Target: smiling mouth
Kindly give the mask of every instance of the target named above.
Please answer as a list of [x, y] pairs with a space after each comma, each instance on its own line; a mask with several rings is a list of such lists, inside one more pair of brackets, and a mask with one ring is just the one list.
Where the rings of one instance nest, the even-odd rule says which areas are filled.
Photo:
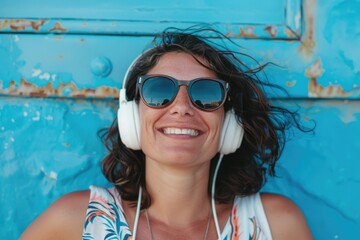
[[166, 134], [179, 135], [183, 135], [198, 136], [199, 135], [199, 131], [194, 129], [190, 129], [176, 128], [163, 128], [163, 133]]

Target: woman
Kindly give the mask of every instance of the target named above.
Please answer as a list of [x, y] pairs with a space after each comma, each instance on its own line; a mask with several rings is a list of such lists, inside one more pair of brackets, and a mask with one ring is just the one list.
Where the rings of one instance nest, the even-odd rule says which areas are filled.
[[211, 43], [197, 33], [167, 31], [155, 37], [155, 46], [135, 60], [125, 77], [123, 89], [120, 94], [119, 126], [115, 123], [109, 130], [105, 140], [111, 153], [103, 160], [103, 173], [116, 186], [112, 190], [93, 186], [90, 191], [71, 193], [59, 199], [28, 228], [21, 239], [80, 239], [140, 239], [303, 239], [312, 239], [311, 233], [299, 208], [287, 198], [272, 194], [258, 193], [265, 181], [266, 170], [273, 176], [276, 161], [280, 157], [285, 141], [285, 129], [292, 125], [306, 132], [296, 120], [296, 114], [270, 104], [262, 90], [264, 86], [271, 86], [257, 79], [255, 73], [246, 67], [233, 52]]

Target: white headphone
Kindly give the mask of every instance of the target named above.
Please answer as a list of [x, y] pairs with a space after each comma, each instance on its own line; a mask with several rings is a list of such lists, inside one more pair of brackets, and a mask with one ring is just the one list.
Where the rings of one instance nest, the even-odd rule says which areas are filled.
[[[126, 95], [126, 85], [130, 75], [132, 71], [138, 60], [144, 53], [136, 58], [131, 64], [127, 70], [124, 77], [123, 82], [123, 86], [119, 94], [119, 108], [117, 113], [119, 133], [120, 133], [121, 141], [129, 148], [135, 150], [141, 150], [140, 141], [140, 126], [138, 104], [133, 100], [128, 102]], [[219, 153], [224, 155], [235, 152], [240, 146], [243, 138], [244, 131], [242, 125], [236, 120], [236, 116], [233, 109], [226, 112], [221, 134], [221, 138], [219, 148]], [[145, 53], [149, 51], [148, 49]]]

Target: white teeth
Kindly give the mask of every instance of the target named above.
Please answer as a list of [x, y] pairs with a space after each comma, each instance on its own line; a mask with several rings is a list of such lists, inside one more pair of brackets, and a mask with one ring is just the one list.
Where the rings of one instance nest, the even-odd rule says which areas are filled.
[[166, 134], [172, 134], [185, 135], [198, 136], [199, 134], [200, 133], [196, 130], [192, 129], [188, 129], [172, 128], [164, 128], [163, 131]]

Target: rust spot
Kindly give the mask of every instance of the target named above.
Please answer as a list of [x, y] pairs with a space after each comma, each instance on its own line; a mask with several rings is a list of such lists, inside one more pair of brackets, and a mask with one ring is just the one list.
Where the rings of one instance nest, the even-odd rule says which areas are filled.
[[16, 86], [16, 84], [14, 80], [13, 79], [10, 83], [10, 87], [8, 87], [12, 90], [16, 88], [15, 84]]
[[250, 26], [251, 27], [246, 27], [245, 29], [242, 27], [241, 26], [239, 30], [240, 30], [239, 36], [248, 37], [253, 38], [257, 36], [254, 33], [254, 28]]
[[304, 20], [305, 24], [305, 29], [301, 39], [301, 44], [299, 48], [299, 50], [305, 57], [309, 57], [312, 53], [315, 47], [316, 47], [316, 43], [314, 38], [315, 26], [315, 14], [317, 2], [317, 0], [304, 0], [303, 3]]
[[224, 34], [228, 37], [233, 37], [237, 35], [232, 31], [232, 29], [230, 27], [228, 27], [227, 32]]
[[322, 86], [317, 82], [317, 78], [321, 77], [324, 71], [322, 67], [322, 63], [320, 59], [318, 59], [308, 68], [306, 70], [305, 75], [310, 78], [310, 80], [308, 86], [308, 92], [309, 96], [314, 97], [346, 97], [350, 95], [349, 93], [344, 91], [341, 85], [330, 85], [326, 87]]
[[61, 32], [65, 32], [68, 30], [62, 26], [59, 22], [56, 22], [54, 26], [54, 27], [49, 30], [50, 32], [54, 31]]
[[31, 28], [35, 30], [35, 31], [39, 31], [39, 30], [46, 22], [46, 20], [40, 20], [36, 21], [28, 20], [17, 19], [15, 20], [4, 20], [0, 21], [0, 29], [6, 28], [8, 27], [13, 30], [16, 31], [22, 31], [28, 28]]
[[308, 88], [309, 94], [312, 97], [340, 97], [338, 96], [344, 97], [348, 97], [350, 94], [344, 91], [341, 85], [330, 85], [326, 87], [322, 86], [318, 83], [316, 78], [311, 78], [309, 82]]
[[45, 20], [40, 20], [36, 22], [32, 21], [31, 24], [32, 28], [37, 31], [39, 30], [41, 26], [45, 23]]
[[267, 26], [265, 29], [265, 31], [269, 33], [269, 35], [273, 38], [277, 36], [278, 31], [276, 27], [274, 26]]
[[310, 78], [316, 78], [321, 77], [324, 71], [324, 69], [323, 69], [321, 60], [320, 58], [316, 60], [311, 66], [306, 69], [305, 75]]
[[303, 120], [309, 122], [311, 119], [309, 116], [305, 115], [306, 116], [302, 116]]
[[[0, 94], [24, 96], [43, 97], [51, 96], [52, 97], [63, 97], [86, 98], [90, 97], [97, 98], [117, 98], [119, 93], [117, 88], [112, 87], [102, 86], [92, 89], [87, 88], [85, 89], [78, 89], [73, 82], [67, 83], [60, 83], [58, 88], [53, 87], [52, 83], [50, 82], [46, 85], [42, 87], [39, 87], [34, 84], [29, 82], [24, 79], [21, 79], [19, 86], [16, 86], [16, 83], [13, 79], [10, 83], [9, 88], [5, 89], [0, 88]], [[2, 82], [0, 80], [0, 86], [2, 86]]]
[[287, 87], [294, 87], [295, 86], [297, 81], [295, 80], [291, 81], [287, 81], [286, 84]]
[[227, 26], [227, 31], [225, 34], [226, 36], [231, 38], [232, 37], [238, 38], [239, 37], [251, 38], [255, 38], [257, 37], [254, 33], [254, 27], [252, 26], [242, 26], [238, 27], [239, 31], [240, 32], [234, 31], [233, 30], [234, 28], [230, 25]]
[[6, 28], [8, 25], [8, 20], [0, 20], [0, 29]]
[[284, 31], [286, 35], [290, 38], [296, 37], [295, 36], [294, 32], [287, 28], [286, 27]]

